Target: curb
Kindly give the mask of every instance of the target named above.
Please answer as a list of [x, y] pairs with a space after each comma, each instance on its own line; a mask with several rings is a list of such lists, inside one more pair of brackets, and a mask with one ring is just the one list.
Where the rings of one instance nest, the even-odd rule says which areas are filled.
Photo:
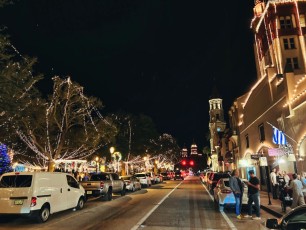
[[260, 205], [261, 208], [271, 214], [278, 218], [282, 217], [284, 215], [274, 210], [269, 208], [269, 207], [262, 205]]

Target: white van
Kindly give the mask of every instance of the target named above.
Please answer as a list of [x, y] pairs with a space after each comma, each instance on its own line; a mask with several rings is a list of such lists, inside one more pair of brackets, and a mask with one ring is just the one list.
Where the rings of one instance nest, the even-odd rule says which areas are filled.
[[46, 222], [51, 214], [57, 212], [68, 209], [82, 209], [86, 200], [84, 188], [80, 185], [72, 175], [66, 173], [56, 172], [12, 172], [3, 174], [0, 178], [0, 214], [24, 214], [36, 217], [39, 222]]

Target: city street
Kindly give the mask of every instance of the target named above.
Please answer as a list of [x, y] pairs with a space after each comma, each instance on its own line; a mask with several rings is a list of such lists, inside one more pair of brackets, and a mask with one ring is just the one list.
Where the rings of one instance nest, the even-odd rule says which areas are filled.
[[123, 197], [115, 195], [112, 201], [108, 202], [92, 199], [87, 202], [83, 210], [79, 211], [74, 211], [70, 210], [55, 214], [44, 224], [38, 224], [27, 218], [23, 217], [1, 217], [0, 229], [100, 229], [156, 229], [259, 229], [265, 229], [261, 224], [266, 218], [273, 217], [262, 210], [261, 209], [262, 220], [258, 221], [249, 219], [237, 220], [235, 217], [234, 209], [230, 208], [221, 213], [217, 210], [210, 196], [200, 181], [198, 177], [193, 176], [189, 176], [183, 181], [166, 181], [141, 190], [133, 193], [129, 193]]

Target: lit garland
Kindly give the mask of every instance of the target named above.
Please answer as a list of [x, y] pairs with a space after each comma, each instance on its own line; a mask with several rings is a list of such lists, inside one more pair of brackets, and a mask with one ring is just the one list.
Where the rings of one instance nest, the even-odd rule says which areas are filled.
[[295, 89], [292, 91], [294, 92], [291, 100], [284, 105], [283, 107], [287, 107], [287, 106], [292, 104], [299, 99], [300, 99], [300, 97], [304, 96], [306, 92], [306, 89], [302, 90], [297, 96], [296, 94], [298, 86], [306, 80], [306, 75], [305, 75], [299, 80], [298, 81], [295, 86]]

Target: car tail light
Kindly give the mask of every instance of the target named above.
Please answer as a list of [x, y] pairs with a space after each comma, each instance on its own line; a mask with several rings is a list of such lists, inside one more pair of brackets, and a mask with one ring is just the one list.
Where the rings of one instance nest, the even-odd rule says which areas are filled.
[[30, 206], [32, 207], [36, 206], [37, 202], [37, 198], [36, 197], [32, 197], [31, 200], [31, 205]]
[[223, 189], [222, 188], [221, 193], [228, 193], [226, 194], [232, 193], [232, 191], [227, 189]]
[[100, 183], [100, 188], [104, 188], [104, 182], [102, 180]]

